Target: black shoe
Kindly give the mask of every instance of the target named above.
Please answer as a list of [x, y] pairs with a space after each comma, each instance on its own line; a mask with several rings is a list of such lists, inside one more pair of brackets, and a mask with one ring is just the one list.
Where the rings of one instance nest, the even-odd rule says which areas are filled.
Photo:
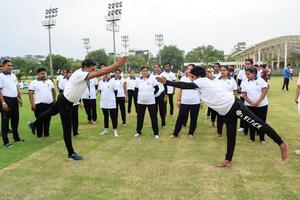
[[76, 161], [83, 160], [83, 157], [80, 156], [75, 153], [73, 153], [73, 154], [68, 156], [68, 159], [71, 160]]
[[36, 129], [33, 124], [33, 122], [29, 122], [29, 124], [28, 125], [31, 130], [32, 134], [35, 135], [36, 133]]
[[8, 143], [3, 146], [6, 148], [12, 148], [14, 146], [12, 144]]

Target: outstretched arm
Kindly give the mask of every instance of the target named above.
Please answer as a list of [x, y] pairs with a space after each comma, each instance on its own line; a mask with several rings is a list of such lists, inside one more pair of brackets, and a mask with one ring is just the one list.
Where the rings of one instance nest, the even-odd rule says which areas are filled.
[[181, 82], [169, 81], [164, 77], [156, 77], [157, 81], [162, 83], [162, 84], [175, 87], [183, 89], [196, 89], [199, 87], [193, 82], [188, 82], [190, 83], [185, 82]]
[[107, 67], [105, 67], [96, 71], [92, 72], [90, 72], [87, 78], [89, 80], [93, 78], [101, 76], [109, 73], [113, 71], [124, 64], [126, 61], [127, 63], [128, 58], [129, 57], [125, 56], [121, 58], [120, 58], [113, 64]]

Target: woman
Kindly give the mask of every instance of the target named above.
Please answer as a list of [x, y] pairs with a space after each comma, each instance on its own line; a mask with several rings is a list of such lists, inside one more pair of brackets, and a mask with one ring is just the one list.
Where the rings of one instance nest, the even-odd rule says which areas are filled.
[[155, 78], [160, 82], [169, 86], [177, 87], [183, 89], [197, 89], [200, 94], [201, 92], [201, 99], [208, 104], [209, 107], [216, 111], [221, 115], [224, 116], [224, 121], [227, 127], [227, 153], [225, 159], [216, 167], [230, 167], [233, 155], [235, 146], [236, 138], [237, 118], [239, 118], [243, 121], [267, 134], [270, 138], [279, 145], [281, 153], [282, 160], [285, 160], [288, 156], [288, 147], [274, 129], [260, 119], [249, 110], [240, 100], [235, 98], [233, 94], [225, 91], [221, 88], [214, 82], [206, 78], [206, 73], [204, 68], [200, 67], [194, 67], [191, 71], [191, 78], [193, 82], [189, 83], [181, 82], [177, 82], [167, 81], [167, 79], [162, 77]]
[[[211, 126], [212, 128], [215, 127], [215, 123], [217, 115], [217, 112], [212, 109], [209, 106], [207, 112], [207, 117], [208, 119], [210, 115], [211, 122]], [[209, 80], [214, 81], [214, 71], [211, 67], [207, 69], [206, 76]]]
[[[226, 66], [222, 66], [220, 69], [221, 75], [222, 76], [215, 80], [220, 85], [218, 86], [224, 89], [224, 90], [234, 94], [234, 96], [237, 96], [237, 84], [235, 80], [229, 74], [229, 68]], [[222, 115], [218, 115], [217, 118], [217, 137], [221, 137], [222, 135], [222, 131], [224, 122], [224, 118]]]
[[138, 93], [137, 112], [137, 123], [136, 134], [134, 135], [136, 138], [141, 136], [142, 132], [141, 132], [143, 127], [144, 119], [146, 109], [147, 107], [150, 115], [152, 125], [152, 129], [154, 134], [155, 139], [159, 139], [159, 132], [157, 118], [157, 114], [155, 100], [155, 95], [159, 90], [159, 86], [158, 88], [157, 82], [154, 77], [150, 76], [148, 67], [143, 67], [142, 66], [141, 71], [142, 76], [140, 78], [137, 82]]
[[[190, 118], [189, 137], [192, 138], [194, 137], [194, 132], [196, 129], [198, 116], [200, 108], [200, 95], [198, 91], [194, 90], [180, 90], [178, 94], [177, 103], [179, 110], [178, 116], [176, 122], [175, 128], [171, 137], [172, 138], [177, 138], [182, 127], [182, 125], [185, 125], [189, 114], [190, 112]], [[192, 82], [190, 78], [191, 78], [190, 73], [191, 69], [196, 65], [191, 64], [189, 65], [188, 65], [185, 72], [185, 76], [184, 76], [179, 80], [182, 82]]]
[[126, 102], [128, 98], [127, 91], [127, 85], [125, 79], [121, 76], [121, 72], [122, 73], [120, 69], [116, 69], [114, 73], [114, 78], [117, 89], [118, 90], [117, 95], [117, 117], [118, 115], [118, 108], [120, 108], [122, 121], [122, 125], [125, 126], [126, 126], [126, 115], [125, 102]]
[[119, 136], [117, 130], [117, 115], [116, 98], [118, 90], [117, 89], [115, 82], [112, 77], [111, 79], [109, 74], [105, 74], [107, 75], [104, 75], [102, 80], [99, 81], [98, 88], [101, 94], [100, 101], [100, 109], [101, 107], [103, 112], [104, 118], [104, 130], [101, 134], [101, 135], [105, 135], [109, 134], [109, 115], [110, 117], [112, 122], [114, 134], [115, 138]]
[[[250, 68], [245, 70], [248, 81], [243, 81], [241, 85], [243, 98], [245, 99], [245, 100], [244, 104], [258, 117], [264, 122], [266, 122], [267, 113], [268, 109], [268, 97], [267, 99], [268, 86], [267, 82], [257, 76], [254, 69]], [[250, 127], [250, 140], [254, 142], [255, 141], [255, 137], [256, 129], [252, 127]], [[261, 131], [257, 130], [262, 144], [265, 144], [265, 133]]]
[[129, 76], [126, 80], [127, 87], [128, 101], [128, 116], [130, 116], [131, 112], [132, 100], [134, 101], [135, 109], [136, 112], [137, 102], [136, 88], [137, 84], [136, 86], [137, 78], [136, 79], [135, 74], [134, 70], [130, 70], [129, 75]]

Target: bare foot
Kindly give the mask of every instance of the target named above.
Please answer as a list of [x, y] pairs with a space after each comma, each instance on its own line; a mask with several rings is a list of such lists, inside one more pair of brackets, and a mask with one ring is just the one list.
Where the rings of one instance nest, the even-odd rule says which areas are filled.
[[281, 156], [282, 160], [285, 160], [288, 156], [288, 145], [286, 143], [282, 143], [280, 146]]
[[220, 163], [215, 166], [221, 168], [227, 167], [230, 167], [231, 165], [231, 161], [227, 160], [225, 160]]

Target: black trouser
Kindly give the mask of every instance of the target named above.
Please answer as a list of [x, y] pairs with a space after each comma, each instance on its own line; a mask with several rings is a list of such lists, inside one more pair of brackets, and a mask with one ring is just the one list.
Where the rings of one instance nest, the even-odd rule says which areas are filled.
[[97, 114], [96, 103], [96, 99], [83, 99], [84, 108], [87, 115], [87, 117], [88, 121], [92, 121], [90, 120], [96, 121], [97, 119]]
[[155, 97], [156, 105], [156, 109], [157, 113], [159, 111], [160, 116], [161, 120], [161, 124], [162, 126], [166, 126], [166, 105], [164, 101], [165, 93], [163, 92], [157, 97]]
[[200, 108], [200, 104], [191, 105], [181, 104], [180, 103], [180, 107], [178, 115], [176, 122], [175, 128], [173, 134], [173, 135], [177, 137], [182, 127], [182, 126], [188, 117], [188, 116], [190, 112], [190, 120], [189, 135], [193, 135], [197, 125], [197, 120]]
[[147, 107], [150, 115], [151, 120], [152, 128], [154, 135], [159, 135], [159, 131], [158, 127], [157, 116], [156, 106], [155, 104], [149, 105], [137, 104], [137, 125], [136, 132], [140, 134], [142, 133], [143, 126], [145, 114], [146, 109]]
[[222, 135], [222, 131], [224, 122], [224, 116], [218, 114], [217, 117], [217, 133], [221, 135]]
[[[244, 134], [247, 135], [248, 135], [249, 125], [242, 120], [240, 120], [240, 128], [244, 128]], [[244, 104], [245, 100], [243, 97], [240, 97], [240, 99]]]
[[136, 113], [137, 112], [137, 108], [136, 110], [137, 104], [137, 94], [135, 90], [128, 90], [128, 113], [131, 113], [132, 100], [134, 101], [135, 109]]
[[[261, 107], [254, 107], [248, 106], [249, 109], [258, 117], [264, 122], [266, 122], [268, 107], [268, 105]], [[252, 127], [250, 127], [250, 139], [253, 141], [255, 141], [255, 136], [256, 132], [257, 132], [260, 138], [260, 141], [265, 141], [265, 133], [258, 130]]]
[[1, 122], [2, 137], [4, 145], [8, 144], [9, 142], [8, 135], [7, 137], [9, 125], [9, 119], [10, 121], [13, 135], [13, 139], [16, 141], [20, 141], [19, 132], [18, 134], [19, 116], [19, 107], [18, 100], [17, 96], [16, 98], [5, 97], [6, 96], [3, 97], [9, 109], [9, 111], [8, 112], [4, 112], [2, 109], [1, 115], [2, 123]]
[[209, 106], [207, 109], [207, 117], [210, 117], [211, 115], [211, 110], [212, 110]]
[[78, 111], [79, 105], [73, 105], [72, 108], [72, 117], [71, 115], [72, 119], [72, 123], [73, 135], [75, 135], [73, 136], [78, 135], [78, 117], [79, 119], [78, 115]]
[[288, 92], [289, 88], [288, 90], [289, 84], [289, 78], [284, 78], [283, 87], [282, 85], [282, 89], [283, 91], [285, 87]]
[[118, 97], [116, 98], [117, 108], [117, 122], [118, 120], [118, 108], [120, 108], [122, 121], [122, 124], [126, 124], [126, 116], [125, 103], [126, 99], [125, 101], [125, 97]]
[[216, 119], [216, 118], [218, 114], [215, 110], [211, 109], [210, 111], [211, 115], [211, 122], [215, 123]]
[[[170, 111], [170, 115], [173, 115], [174, 111], [174, 105], [173, 98], [174, 94], [167, 94], [169, 99]], [[167, 105], [165, 105], [166, 107], [166, 114], [167, 112]]]
[[233, 156], [235, 146], [236, 138], [237, 118], [239, 118], [249, 125], [251, 127], [253, 127], [258, 130], [267, 134], [273, 141], [279, 145], [281, 145], [283, 142], [281, 138], [272, 127], [271, 127], [251, 112], [251, 110], [246, 107], [243, 103], [243, 102], [237, 99], [236, 99], [232, 107], [228, 113], [224, 116], [224, 121], [226, 125], [227, 133], [227, 151], [225, 159], [231, 161]]
[[73, 103], [67, 100], [63, 95], [64, 94], [59, 94], [57, 100], [49, 109], [44, 112], [37, 118], [33, 124], [34, 127], [38, 127], [39, 125], [43, 123], [43, 121], [49, 117], [57, 114], [60, 113], [61, 123], [63, 128], [63, 132], [64, 140], [69, 156], [70, 155], [74, 153], [74, 150], [72, 144], [72, 136], [71, 131], [72, 127], [72, 111]]
[[109, 114], [112, 122], [113, 128], [113, 129], [117, 129], [117, 109], [108, 109], [102, 108], [103, 113], [104, 117], [104, 128], [107, 128], [108, 130], [109, 126]]
[[[36, 130], [37, 132], [37, 137], [39, 138], [44, 136], [47, 137], [49, 136], [49, 130], [51, 118], [51, 116], [50, 116], [44, 120], [40, 125], [41, 126], [38, 126]], [[34, 113], [36, 118], [38, 118], [42, 113], [50, 108], [52, 104], [40, 103], [35, 105], [35, 111]]]

